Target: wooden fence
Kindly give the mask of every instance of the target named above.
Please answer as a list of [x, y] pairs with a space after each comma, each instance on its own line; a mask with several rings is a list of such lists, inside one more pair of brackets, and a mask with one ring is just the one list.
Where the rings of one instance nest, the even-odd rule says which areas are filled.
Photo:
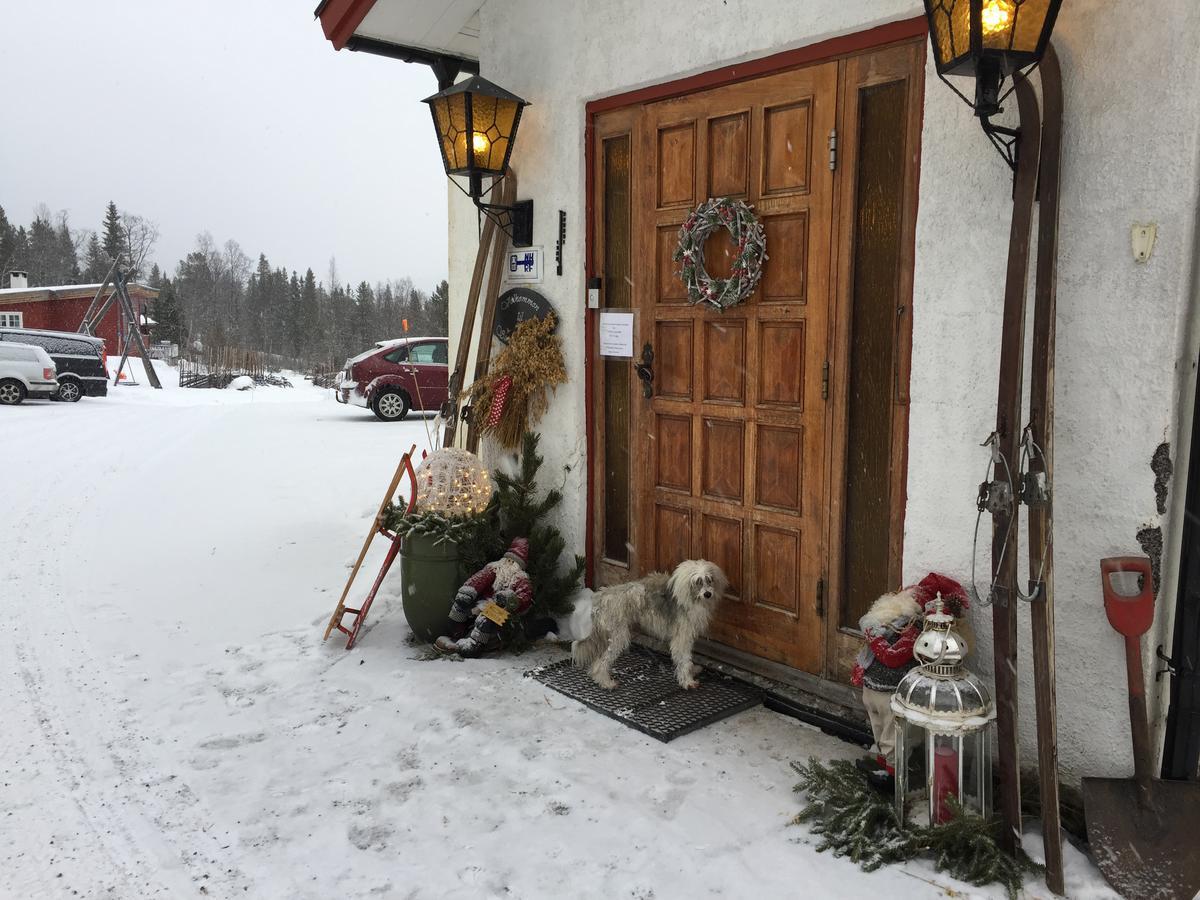
[[291, 388], [292, 383], [278, 372], [278, 366], [270, 366], [267, 355], [260, 352], [228, 347], [210, 347], [179, 360], [180, 387], [191, 388], [226, 388], [236, 377], [249, 376], [258, 385], [266, 385]]

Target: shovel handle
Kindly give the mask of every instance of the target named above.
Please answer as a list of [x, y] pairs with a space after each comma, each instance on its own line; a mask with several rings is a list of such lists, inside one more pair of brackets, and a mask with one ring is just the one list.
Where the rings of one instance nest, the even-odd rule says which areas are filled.
[[1141, 652], [1141, 642], [1139, 636], [1128, 636], [1124, 637], [1128, 684], [1128, 695], [1135, 775], [1135, 779], [1143, 797], [1148, 797], [1152, 776], [1151, 749]]
[[[1148, 558], [1128, 556], [1102, 559], [1100, 564], [1105, 611], [1111, 626], [1119, 633], [1125, 636], [1138, 636], [1149, 630], [1153, 622], [1155, 601], [1153, 576], [1151, 562]], [[1136, 574], [1140, 576], [1141, 583], [1137, 593], [1127, 595], [1118, 592], [1111, 578], [1118, 573]]]

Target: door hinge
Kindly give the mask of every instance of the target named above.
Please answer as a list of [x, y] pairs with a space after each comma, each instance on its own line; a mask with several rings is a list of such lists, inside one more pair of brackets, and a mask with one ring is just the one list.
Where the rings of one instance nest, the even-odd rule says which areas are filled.
[[825, 579], [821, 577], [817, 580], [816, 591], [816, 598], [815, 609], [816, 613], [819, 617], [823, 617], [825, 613]]
[[834, 172], [837, 167], [837, 161], [838, 157], [837, 150], [837, 129], [831, 129], [828, 141], [829, 155], [829, 169]]
[[822, 399], [828, 399], [829, 393], [829, 382], [830, 366], [829, 361], [824, 361], [822, 369], [822, 386], [821, 393]]

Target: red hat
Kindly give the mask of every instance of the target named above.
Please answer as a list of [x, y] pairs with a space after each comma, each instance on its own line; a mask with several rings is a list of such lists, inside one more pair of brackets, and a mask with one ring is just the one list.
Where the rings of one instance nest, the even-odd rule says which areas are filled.
[[917, 598], [926, 609], [926, 613], [930, 611], [929, 606], [940, 594], [949, 612], [956, 616], [960, 616], [969, 606], [969, 597], [961, 584], [950, 577], [937, 573], [931, 573], [920, 581], [913, 591]]
[[513, 539], [503, 558], [515, 559], [524, 569], [528, 562], [529, 548], [528, 539], [521, 537]]

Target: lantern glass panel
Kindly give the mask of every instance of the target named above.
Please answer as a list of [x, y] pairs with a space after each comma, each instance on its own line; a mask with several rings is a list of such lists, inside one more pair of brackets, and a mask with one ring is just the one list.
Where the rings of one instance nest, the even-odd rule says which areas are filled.
[[1023, 0], [1016, 5], [1012, 31], [1011, 49], [1025, 53], [1035, 53], [1040, 44], [1050, 10], [1052, 0]]
[[469, 166], [467, 151], [467, 126], [466, 107], [467, 95], [459, 93], [447, 96], [440, 96], [431, 101], [431, 105], [445, 167], [448, 173], [465, 169]]
[[1050, 0], [983, 0], [981, 11], [982, 44], [985, 50], [1012, 51], [1029, 54], [1036, 53], [1050, 9]]
[[896, 766], [896, 812], [901, 821], [915, 825], [942, 824], [954, 817], [950, 798], [967, 813], [987, 817], [991, 811], [992, 773], [987, 730], [946, 734], [928, 731], [920, 725], [900, 718], [897, 722]]
[[944, 69], [960, 58], [970, 54], [970, 0], [928, 0], [929, 16], [932, 23], [933, 41], [939, 68]]
[[987, 731], [980, 731], [971, 736], [974, 743], [973, 756], [978, 762], [973, 778], [974, 792], [980, 813], [985, 818], [990, 816], [992, 808], [992, 792], [993, 788], [992, 767], [992, 761]]
[[924, 799], [926, 795], [925, 760], [926, 731], [906, 719], [896, 719], [897, 737], [894, 756], [895, 761], [895, 797], [897, 818], [903, 823], [910, 818], [906, 813], [924, 809]]
[[504, 171], [519, 104], [510, 100], [484, 95], [472, 95], [472, 134], [471, 147], [474, 167], [478, 170], [497, 173]]

